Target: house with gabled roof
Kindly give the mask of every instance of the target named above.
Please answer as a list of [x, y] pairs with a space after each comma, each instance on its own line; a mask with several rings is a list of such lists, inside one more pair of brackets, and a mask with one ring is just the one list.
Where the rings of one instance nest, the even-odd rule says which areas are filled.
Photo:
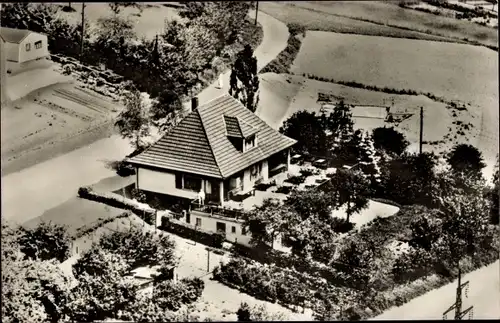
[[192, 201], [197, 198], [201, 189], [205, 194], [205, 203], [223, 206], [225, 202], [236, 196], [251, 193], [257, 181], [268, 181], [270, 173], [280, 170], [287, 170], [290, 163], [290, 150], [296, 141], [283, 135], [272, 128], [235, 98], [226, 94], [199, 106], [194, 106], [189, 114], [167, 134], [142, 153], [126, 160], [136, 168], [136, 188], [144, 191], [171, 196]]
[[46, 35], [25, 29], [19, 29], [4, 27], [0, 27], [0, 36], [4, 43], [4, 52], [6, 61], [16, 64], [20, 64], [39, 59], [44, 58], [49, 56], [48, 45], [48, 39]]

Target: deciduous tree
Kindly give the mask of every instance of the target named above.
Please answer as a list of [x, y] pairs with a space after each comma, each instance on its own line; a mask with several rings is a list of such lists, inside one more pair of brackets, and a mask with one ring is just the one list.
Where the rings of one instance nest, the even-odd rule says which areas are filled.
[[350, 216], [368, 207], [368, 197], [370, 194], [370, 183], [360, 171], [356, 171], [339, 169], [331, 178], [333, 192], [332, 193], [334, 201], [333, 205], [338, 208], [346, 206], [347, 223], [350, 219]]
[[122, 137], [131, 139], [135, 149], [140, 149], [144, 144], [143, 138], [150, 133], [150, 119], [142, 98], [140, 92], [135, 89], [125, 94], [123, 99], [125, 107], [123, 111], [119, 114], [115, 123], [119, 130]]
[[257, 246], [272, 245], [278, 234], [285, 234], [291, 230], [289, 229], [301, 221], [299, 217], [292, 209], [283, 205], [279, 202], [268, 199], [263, 201], [262, 205], [252, 210], [247, 216], [245, 220], [245, 226], [248, 228], [252, 235], [252, 243]]
[[374, 147], [377, 149], [381, 149], [390, 154], [394, 154], [400, 156], [405, 150], [408, 147], [409, 143], [406, 139], [403, 134], [399, 132], [392, 127], [388, 128], [384, 127], [380, 127], [372, 130], [372, 137], [374, 141]]
[[71, 255], [71, 246], [72, 240], [67, 231], [66, 227], [51, 223], [52, 222], [43, 222], [31, 229], [20, 228], [20, 233], [18, 242], [20, 246], [20, 250], [28, 257], [32, 259], [45, 260], [57, 259], [60, 263], [64, 261]]
[[451, 168], [454, 173], [459, 176], [471, 176], [475, 178], [482, 178], [482, 170], [486, 165], [483, 160], [481, 152], [475, 147], [471, 145], [467, 144], [459, 144], [454, 146], [452, 150], [448, 156], [447, 161]]
[[257, 108], [259, 97], [259, 79], [257, 73], [257, 60], [250, 45], [245, 45], [244, 49], [238, 53], [235, 63], [233, 65], [230, 76], [230, 83], [229, 94], [238, 99], [251, 111], [255, 112]]

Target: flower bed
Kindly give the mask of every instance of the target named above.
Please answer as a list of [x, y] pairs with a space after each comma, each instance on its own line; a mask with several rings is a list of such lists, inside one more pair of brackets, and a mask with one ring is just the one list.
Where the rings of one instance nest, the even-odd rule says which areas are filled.
[[113, 193], [100, 193], [96, 192], [90, 187], [80, 187], [78, 191], [79, 197], [98, 202], [106, 204], [110, 206], [132, 211], [133, 213], [137, 215], [147, 223], [151, 225], [155, 225], [155, 210], [149, 207], [144, 205], [125, 198], [117, 194]]
[[297, 185], [304, 183], [306, 179], [306, 177], [302, 175], [298, 176], [291, 176], [284, 181], [292, 184]]

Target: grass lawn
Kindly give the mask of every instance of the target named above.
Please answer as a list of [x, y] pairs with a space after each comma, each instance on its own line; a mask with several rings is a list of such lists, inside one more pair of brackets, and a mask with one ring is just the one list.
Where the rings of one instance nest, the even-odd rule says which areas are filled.
[[261, 10], [287, 23], [292, 22], [305, 25], [307, 29], [347, 33], [433, 40], [463, 41], [464, 39], [486, 45], [498, 47], [498, 35], [496, 29], [479, 25], [474, 23], [401, 8], [395, 3], [376, 1], [310, 1], [293, 3], [279, 2], [266, 2], [261, 5]]
[[75, 234], [78, 229], [84, 226], [90, 225], [100, 219], [112, 218], [122, 214], [126, 210], [111, 207], [101, 203], [75, 197], [60, 205], [47, 211], [40, 216], [29, 221], [22, 225], [26, 227], [34, 227], [39, 223], [44, 221], [67, 226], [69, 234], [71, 235]]

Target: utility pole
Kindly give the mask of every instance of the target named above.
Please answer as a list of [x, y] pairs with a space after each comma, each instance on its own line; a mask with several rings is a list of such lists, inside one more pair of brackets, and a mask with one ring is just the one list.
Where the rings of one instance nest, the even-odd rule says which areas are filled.
[[455, 310], [454, 320], [462, 320], [465, 315], [469, 313], [469, 319], [471, 319], [473, 315], [473, 305], [462, 311], [462, 291], [465, 287], [465, 295], [467, 298], [468, 294], [469, 280], [462, 284], [461, 281], [461, 270], [459, 267], [458, 278], [458, 285], [456, 291], [456, 302], [449, 308], [443, 313], [443, 320], [445, 320], [447, 314], [453, 310]]
[[419, 149], [419, 153], [422, 154], [423, 136], [423, 107], [420, 107], [420, 134]]
[[85, 31], [84, 27], [85, 23], [85, 4], [86, 3], [82, 2], [82, 10], [81, 29], [81, 38], [80, 59], [80, 63], [84, 64], [83, 63], [83, 58], [84, 40], [84, 35]]
[[258, 7], [259, 3], [260, 2], [256, 1], [256, 7], [255, 20], [254, 24], [257, 25], [258, 10]]

